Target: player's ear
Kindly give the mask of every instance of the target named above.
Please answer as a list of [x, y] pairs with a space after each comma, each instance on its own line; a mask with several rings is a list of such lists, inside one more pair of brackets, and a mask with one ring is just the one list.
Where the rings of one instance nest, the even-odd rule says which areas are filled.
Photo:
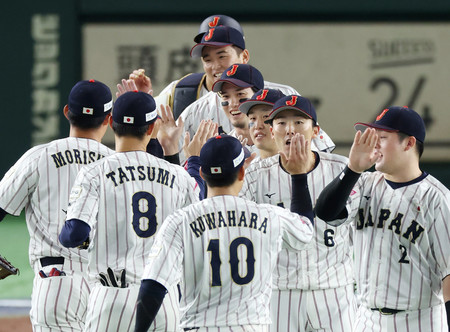
[[110, 118], [109, 116], [108, 122], [109, 120], [109, 125], [111, 128], [112, 130], [112, 126], [113, 120], [112, 115]]
[[109, 125], [110, 121], [110, 117], [112, 120], [112, 117], [110, 113], [106, 115], [104, 121], [103, 120], [103, 125]]
[[406, 140], [405, 138], [406, 143], [405, 147], [405, 151], [412, 149], [414, 149], [414, 148], [416, 144], [416, 138], [413, 136], [409, 136]]
[[154, 122], [150, 124], [147, 131], [147, 135], [151, 136], [155, 125], [155, 122]]
[[202, 169], [200, 166], [199, 170], [199, 174], [202, 179], [205, 180], [203, 176]]
[[319, 125], [315, 125], [314, 127], [313, 125], [313, 133], [312, 138], [316, 138], [318, 135], [320, 131], [320, 127]]
[[249, 52], [246, 48], [241, 54], [242, 60], [243, 62], [241, 63], [246, 64], [249, 62], [250, 58]]
[[67, 104], [66, 104], [63, 109], [63, 113], [64, 115], [68, 120], [68, 115], [69, 109]]
[[239, 170], [238, 173], [238, 179], [239, 181], [243, 181], [244, 179], [245, 173], [245, 169], [243, 165]]

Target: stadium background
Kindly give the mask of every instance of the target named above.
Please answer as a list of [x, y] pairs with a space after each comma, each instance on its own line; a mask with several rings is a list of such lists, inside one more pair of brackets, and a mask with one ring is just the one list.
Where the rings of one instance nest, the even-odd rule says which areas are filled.
[[[0, 177], [30, 146], [68, 135], [68, 125], [61, 112], [71, 87], [77, 80], [93, 78], [103, 81], [114, 91], [116, 82], [134, 68], [143, 67], [151, 73], [157, 92], [169, 82], [189, 72], [202, 70], [198, 62], [185, 56], [192, 44], [192, 38], [197, 32], [199, 22], [211, 14], [226, 14], [237, 19], [243, 27], [251, 57], [250, 63], [261, 70], [267, 80], [288, 84], [316, 102], [320, 123], [338, 145], [337, 152], [346, 154], [353, 131], [352, 124], [357, 121], [368, 121], [388, 103], [412, 106], [427, 119], [428, 134], [422, 167], [450, 187], [450, 100], [447, 96], [450, 89], [450, 3], [446, 0], [423, 1], [407, 0], [364, 2], [354, 0], [332, 1], [293, 1], [285, 0], [263, 2], [254, 0], [217, 2], [172, 0], [168, 2], [136, 0], [132, 2], [91, 0], [27, 1], [7, 3], [1, 13], [2, 49], [0, 60], [2, 67], [0, 84], [1, 102], [0, 141], [1, 146]], [[9, 217], [0, 224], [0, 252], [21, 269], [21, 275], [0, 281], [0, 316], [7, 317], [23, 313], [4, 309], [23, 305], [10, 299], [29, 300], [32, 276], [27, 257], [28, 237], [23, 215], [17, 218]], [[110, 132], [106, 143], [113, 144]]]

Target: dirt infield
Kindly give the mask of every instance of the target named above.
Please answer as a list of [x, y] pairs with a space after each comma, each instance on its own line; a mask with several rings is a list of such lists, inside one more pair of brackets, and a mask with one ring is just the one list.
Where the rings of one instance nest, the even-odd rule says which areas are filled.
[[28, 332], [32, 331], [30, 320], [28, 316], [20, 316], [22, 317], [4, 318], [5, 317], [0, 318], [0, 332]]

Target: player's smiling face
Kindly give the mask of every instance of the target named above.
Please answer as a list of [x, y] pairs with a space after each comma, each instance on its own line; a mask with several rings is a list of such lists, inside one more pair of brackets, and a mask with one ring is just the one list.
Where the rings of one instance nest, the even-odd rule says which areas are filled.
[[279, 113], [272, 122], [271, 131], [277, 147], [279, 151], [283, 151], [289, 157], [290, 142], [292, 138], [296, 133], [303, 134], [306, 139], [310, 141], [317, 136], [320, 128], [318, 126], [314, 126], [313, 120], [304, 115], [297, 110], [291, 110], [287, 109]]
[[394, 132], [390, 132], [379, 130], [377, 130], [378, 136], [378, 141], [375, 150], [379, 153], [379, 157], [375, 164], [375, 169], [381, 172], [385, 173], [389, 175], [396, 175], [404, 170], [404, 160], [402, 156], [406, 148], [407, 140], [400, 141], [398, 133]]
[[225, 82], [222, 86], [222, 89], [219, 94], [221, 98], [222, 103], [222, 107], [227, 117], [230, 121], [233, 126], [237, 128], [248, 128], [248, 119], [247, 115], [240, 112], [238, 108], [241, 102], [251, 98], [254, 93], [251, 88], [244, 88], [238, 87], [230, 83]]
[[276, 149], [275, 141], [273, 139], [270, 130], [270, 125], [263, 122], [268, 118], [273, 106], [267, 105], [260, 104], [262, 105], [256, 105], [251, 108], [248, 113], [249, 125], [249, 129], [251, 138], [256, 147], [261, 150], [271, 151]]
[[239, 55], [236, 47], [230, 46], [221, 47], [205, 46], [202, 50], [202, 60], [204, 71], [206, 74], [206, 83], [209, 90], [211, 90], [213, 84], [220, 78], [222, 73], [233, 64], [244, 64], [248, 62], [248, 50], [241, 51]]

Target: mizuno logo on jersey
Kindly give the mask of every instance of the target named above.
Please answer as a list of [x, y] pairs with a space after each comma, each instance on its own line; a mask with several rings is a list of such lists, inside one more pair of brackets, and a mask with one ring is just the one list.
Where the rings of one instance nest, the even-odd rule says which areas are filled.
[[[388, 229], [408, 240], [413, 243], [424, 233], [424, 228], [415, 220], [404, 220], [404, 214], [398, 212], [395, 216], [391, 216], [391, 211], [388, 209], [381, 209], [377, 214], [378, 220], [374, 221], [370, 209], [366, 212], [364, 209], [360, 208], [358, 212], [358, 218], [356, 222], [356, 230], [362, 230], [363, 228], [372, 227], [380, 229], [384, 229], [386, 224]], [[402, 225], [408, 223], [405, 227]]]
[[277, 193], [274, 193], [270, 194], [265, 194], [265, 196], [266, 196], [270, 199], [272, 196], [276, 194]]
[[226, 212], [226, 215], [224, 216], [221, 211], [206, 214], [198, 218], [190, 223], [190, 226], [193, 233], [197, 238], [201, 236], [205, 230], [209, 229], [210, 230], [222, 227], [241, 227], [252, 228], [256, 230], [260, 231], [265, 234], [267, 229], [267, 217], [261, 223], [257, 214], [251, 213], [249, 217], [243, 210], [241, 213], [238, 221], [237, 212], [232, 210]]

